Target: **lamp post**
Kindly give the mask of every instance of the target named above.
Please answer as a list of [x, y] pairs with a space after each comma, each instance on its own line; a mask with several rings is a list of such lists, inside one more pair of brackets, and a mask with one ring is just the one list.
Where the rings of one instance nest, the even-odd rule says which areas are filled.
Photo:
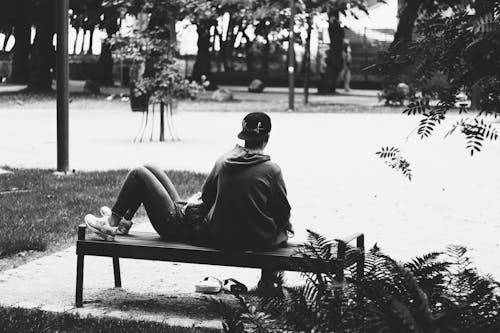
[[290, 0], [290, 14], [289, 37], [289, 45], [288, 54], [289, 58], [288, 67], [288, 72], [289, 94], [289, 104], [288, 111], [290, 112], [294, 111], [294, 83], [295, 85], [294, 79], [295, 65], [294, 42], [294, 27], [295, 5], [295, 0]]
[[56, 65], [57, 95], [57, 171], [66, 173], [69, 169], [69, 119], [68, 113], [69, 107], [69, 70], [68, 47], [68, 22], [69, 0], [57, 0], [57, 61]]

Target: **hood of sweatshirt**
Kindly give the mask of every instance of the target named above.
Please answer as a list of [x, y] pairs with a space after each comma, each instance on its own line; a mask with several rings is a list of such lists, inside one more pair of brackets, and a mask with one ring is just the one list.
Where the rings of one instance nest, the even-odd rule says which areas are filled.
[[270, 160], [270, 156], [262, 153], [252, 152], [245, 148], [237, 145], [234, 149], [227, 154], [223, 162], [223, 166], [222, 167], [228, 170], [238, 170], [262, 163]]

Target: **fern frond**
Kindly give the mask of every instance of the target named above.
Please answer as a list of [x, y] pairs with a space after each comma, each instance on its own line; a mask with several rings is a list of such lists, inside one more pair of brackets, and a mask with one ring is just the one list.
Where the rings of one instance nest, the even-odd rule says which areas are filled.
[[486, 13], [481, 16], [476, 16], [475, 21], [473, 26], [473, 30], [476, 35], [483, 36], [490, 33], [500, 32], [500, 27], [498, 23], [498, 13], [490, 12], [491, 13]]
[[243, 314], [243, 309], [234, 306], [220, 299], [211, 297], [206, 299], [222, 317], [222, 325], [224, 333], [245, 333], [245, 329], [242, 316]]

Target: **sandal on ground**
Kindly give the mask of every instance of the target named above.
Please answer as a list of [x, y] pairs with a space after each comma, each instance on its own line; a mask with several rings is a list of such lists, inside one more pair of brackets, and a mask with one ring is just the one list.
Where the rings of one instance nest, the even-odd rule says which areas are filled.
[[[117, 228], [117, 234], [126, 235], [128, 234], [133, 223], [131, 220], [127, 220], [122, 218]], [[104, 206], [100, 208], [100, 212], [103, 217], [110, 216], [114, 213], [112, 211], [110, 207]]]
[[197, 292], [211, 294], [219, 293], [222, 289], [223, 286], [222, 281], [214, 277], [205, 277], [204, 279], [198, 282], [195, 286], [195, 291]]
[[242, 283], [233, 278], [229, 278], [224, 280], [223, 288], [228, 291], [232, 293], [241, 294], [246, 293], [248, 292], [248, 288]]

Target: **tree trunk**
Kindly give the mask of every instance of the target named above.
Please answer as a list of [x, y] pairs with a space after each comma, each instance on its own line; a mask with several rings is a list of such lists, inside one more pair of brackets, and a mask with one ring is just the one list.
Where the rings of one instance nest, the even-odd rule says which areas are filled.
[[75, 55], [76, 53], [77, 44], [78, 38], [78, 32], [79, 30], [75, 28], [76, 34], [75, 32], [75, 37], [72, 48], [73, 49], [72, 54]]
[[88, 55], [92, 55], [94, 53], [92, 52], [93, 46], [93, 39], [95, 27], [91, 27], [90, 32], [89, 49], [88, 47], [87, 53]]
[[[106, 85], [110, 86], [114, 85], [113, 76], [113, 60], [112, 56], [111, 47], [109, 43], [104, 40], [102, 43], [101, 53], [98, 60], [97, 69], [97, 73], [93, 74], [97, 79], [99, 84], [103, 86]], [[108, 38], [112, 36], [117, 32], [119, 28], [117, 24], [118, 17], [118, 13], [115, 9], [110, 7], [105, 9], [104, 16], [104, 27], [106, 31]]]
[[[227, 62], [225, 58], [224, 47], [222, 39], [222, 35], [220, 34], [219, 29], [215, 26], [213, 38], [211, 46], [212, 54], [212, 58], [215, 59], [216, 65], [216, 71], [218, 72], [222, 72], [222, 67], [224, 67], [224, 71], [226, 71]], [[219, 45], [220, 49], [217, 53], [215, 46], [218, 39], [219, 41]]]
[[210, 28], [212, 24], [211, 20], [201, 20], [197, 25], [198, 40], [197, 42], [198, 50], [192, 72], [192, 76], [194, 80], [199, 81], [201, 80], [201, 76], [205, 75], [210, 82], [210, 86], [214, 87], [214, 83], [211, 79], [211, 70], [210, 37]]
[[329, 25], [328, 29], [330, 40], [330, 46], [325, 60], [326, 64], [326, 72], [323, 73], [318, 87], [318, 93], [336, 93], [336, 84], [340, 73], [342, 69], [342, 48], [344, 37], [344, 32], [340, 24], [339, 17], [339, 10], [334, 10], [329, 13]]
[[31, 57], [31, 70], [28, 85], [28, 89], [34, 91], [52, 91], [52, 85], [53, 73], [50, 71], [55, 69], [56, 53], [53, 44], [53, 39], [55, 28], [55, 2], [48, 1], [41, 3], [40, 8], [38, 8], [39, 13], [35, 39], [33, 45]]
[[100, 56], [99, 56], [97, 68], [98, 68], [97, 80], [101, 86], [110, 86], [114, 85], [113, 76], [113, 61], [111, 49], [109, 42], [103, 41]]
[[235, 35], [234, 30], [236, 26], [235, 20], [231, 16], [228, 25], [228, 30], [224, 42], [222, 39], [225, 36], [221, 36], [221, 49], [222, 59], [225, 72], [229, 72], [233, 71], [232, 58], [234, 49], [235, 37], [238, 33], [239, 29]]
[[399, 20], [396, 32], [395, 33], [393, 42], [391, 44], [390, 49], [394, 49], [396, 47], [401, 47], [411, 41], [416, 20], [418, 16], [419, 11], [422, 4], [423, 0], [405, 0], [399, 12]]
[[249, 37], [245, 34], [244, 34], [246, 42], [245, 45], [245, 60], [246, 64], [247, 72], [253, 72], [254, 70], [254, 61], [253, 54], [251, 49], [253, 44], [254, 43], [250, 41]]
[[13, 51], [12, 62], [12, 70], [10, 79], [10, 83], [23, 84], [27, 83], [29, 78], [29, 55], [31, 43], [31, 26], [29, 18], [26, 12], [19, 11], [14, 28], [14, 34], [16, 41]]
[[[264, 80], [266, 80], [269, 73], [269, 64], [270, 50], [271, 44], [270, 46], [270, 41], [267, 34], [265, 36], [265, 44], [263, 45], [262, 58], [261, 73], [263, 81]], [[287, 67], [287, 65], [284, 66]]]
[[[416, 20], [423, 4], [423, 0], [403, 0], [397, 4], [399, 4], [398, 16], [399, 20], [396, 32], [395, 31], [394, 39], [389, 48], [389, 52], [393, 54], [398, 54], [405, 50], [413, 38], [413, 32]], [[384, 71], [383, 81], [382, 83], [384, 92], [388, 93], [394, 90], [398, 83], [403, 82], [408, 82], [408, 75], [411, 71], [411, 64], [407, 63], [400, 63], [392, 65]]]
[[6, 51], [6, 48], [9, 40], [12, 35], [12, 32], [10, 31], [6, 32], [5, 31], [4, 37], [4, 41], [2, 46], [0, 50], [1, 51]]
[[87, 30], [83, 28], [81, 29], [82, 33], [82, 41], [79, 53], [79, 55], [83, 55], [85, 53], [84, 50], [85, 42], [86, 38], [86, 34]]
[[310, 12], [308, 15], [307, 24], [308, 24], [307, 31], [306, 43], [305, 47], [304, 62], [304, 104], [308, 105], [309, 99], [309, 82], [310, 74], [311, 56], [310, 52], [311, 44], [312, 21], [312, 20]]

